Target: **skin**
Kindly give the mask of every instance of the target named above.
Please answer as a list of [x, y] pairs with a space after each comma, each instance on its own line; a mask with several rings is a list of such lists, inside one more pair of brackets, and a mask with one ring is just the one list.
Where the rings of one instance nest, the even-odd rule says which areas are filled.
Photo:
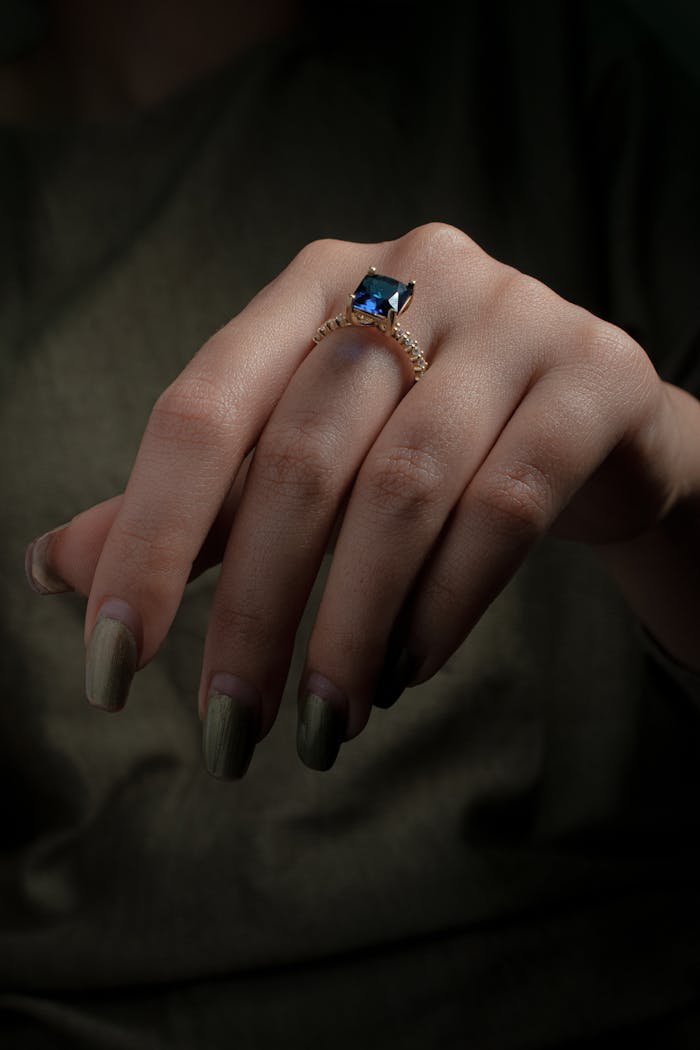
[[[621, 546], [655, 534], [700, 488], [697, 455], [700, 408], [692, 397], [660, 380], [644, 350], [623, 332], [489, 256], [462, 231], [433, 223], [392, 242], [370, 245], [325, 240], [310, 245], [230, 323], [211, 337], [154, 405], [125, 494], [81, 514], [57, 536], [49, 557], [53, 570], [88, 595], [86, 643], [105, 597], [125, 599], [138, 615], [139, 668], [152, 659], [166, 635], [195, 562], [223, 560], [206, 641], [199, 700], [201, 715], [211, 675], [224, 670], [254, 684], [262, 692], [261, 740], [275, 722], [298, 621], [342, 506], [346, 504], [322, 601], [309, 644], [307, 666], [333, 681], [348, 698], [348, 740], [366, 725], [391, 626], [417, 580], [406, 637], [420, 663], [411, 684], [427, 680], [443, 665], [540, 538], [547, 532], [581, 542]], [[415, 275], [422, 302], [413, 330], [433, 363], [415, 387], [407, 364], [375, 330], [346, 329], [333, 334], [335, 354], [322, 345], [309, 350], [309, 333], [341, 307], [338, 289], [350, 289], [373, 263], [382, 273]]]
[[[258, 741], [268, 733], [276, 717], [302, 612], [325, 550], [334, 551], [330, 571], [308, 647], [306, 672], [321, 674], [339, 689], [332, 701], [347, 716], [346, 741], [360, 733], [368, 721], [392, 626], [401, 613], [414, 670], [406, 684], [422, 683], [442, 667], [539, 540], [548, 533], [596, 547], [638, 614], [674, 658], [699, 671], [700, 582], [695, 554], [700, 526], [700, 405], [688, 393], [661, 381], [645, 351], [627, 333], [563, 299], [540, 282], [491, 257], [463, 231], [436, 222], [410, 231], [395, 241], [367, 245], [328, 240], [310, 244], [234, 319], [210, 338], [155, 403], [125, 492], [81, 513], [42, 546], [48, 571], [88, 597], [84, 637], [88, 643], [103, 601], [117, 599], [130, 605], [140, 669], [154, 657], [166, 636], [188, 581], [212, 564], [222, 563], [206, 639], [198, 701], [202, 718], [212, 676], [221, 671], [253, 684], [260, 694]], [[325, 319], [336, 314], [371, 264], [381, 273], [416, 279], [416, 304], [409, 325], [432, 364], [415, 387], [403, 352], [374, 329], [344, 328], [316, 347], [310, 337]]]

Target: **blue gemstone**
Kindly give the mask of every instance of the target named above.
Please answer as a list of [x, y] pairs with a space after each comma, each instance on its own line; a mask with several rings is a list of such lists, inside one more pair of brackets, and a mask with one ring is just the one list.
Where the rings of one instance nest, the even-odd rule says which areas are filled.
[[398, 314], [412, 293], [408, 285], [383, 275], [374, 274], [366, 276], [355, 291], [353, 309], [361, 310], [367, 313], [386, 318], [391, 308]]

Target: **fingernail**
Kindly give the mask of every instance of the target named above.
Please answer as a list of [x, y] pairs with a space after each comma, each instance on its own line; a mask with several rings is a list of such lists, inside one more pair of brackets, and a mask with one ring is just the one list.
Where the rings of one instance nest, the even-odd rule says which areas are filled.
[[206, 767], [211, 776], [227, 779], [235, 779], [243, 777], [249, 765], [257, 743], [260, 729], [261, 707], [261, 696], [254, 687], [230, 674], [219, 671], [211, 680], [203, 729], [203, 751]]
[[398, 653], [389, 651], [376, 687], [373, 705], [385, 709], [393, 705], [399, 698], [418, 669], [418, 663], [406, 646], [402, 646]]
[[297, 733], [297, 750], [300, 758], [309, 767], [316, 770], [329, 770], [335, 761], [345, 736], [347, 724], [347, 700], [344, 693], [324, 677], [316, 672], [310, 672], [306, 684], [306, 691], [300, 706]]
[[135, 613], [128, 604], [120, 599], [108, 599], [102, 605], [89, 640], [86, 657], [86, 672], [85, 687], [88, 700], [92, 705], [111, 712], [122, 710], [138, 663], [138, 621]]
[[53, 594], [69, 592], [75, 590], [57, 575], [50, 567], [48, 561], [48, 556], [50, 545], [56, 535], [68, 527], [69, 522], [44, 534], [32, 541], [26, 549], [25, 558], [25, 571], [28, 583], [32, 590], [39, 594]]

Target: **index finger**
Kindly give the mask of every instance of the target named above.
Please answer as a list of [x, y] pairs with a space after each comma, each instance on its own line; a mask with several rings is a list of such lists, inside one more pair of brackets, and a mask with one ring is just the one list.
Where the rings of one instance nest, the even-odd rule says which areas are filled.
[[150, 415], [120, 507], [103, 547], [94, 575], [85, 617], [85, 639], [87, 646], [86, 691], [91, 704], [111, 710], [123, 707], [134, 671], [152, 659], [171, 626], [195, 558], [246, 454], [253, 446], [289, 380], [312, 345], [312, 335], [329, 312], [329, 305], [369, 247], [338, 241], [318, 241], [304, 248], [281, 274], [238, 315], [206, 342], [175, 381], [159, 396]]

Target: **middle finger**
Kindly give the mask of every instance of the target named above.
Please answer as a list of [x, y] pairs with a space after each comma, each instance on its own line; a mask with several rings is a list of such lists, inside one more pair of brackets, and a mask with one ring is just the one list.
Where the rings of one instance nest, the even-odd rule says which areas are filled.
[[277, 713], [292, 656], [296, 631], [346, 493], [368, 449], [407, 388], [407, 366], [377, 331], [350, 327], [336, 331], [332, 338], [314, 348], [296, 371], [258, 441], [242, 497], [225, 550], [206, 639], [199, 696], [200, 715], [205, 716], [204, 747], [208, 770], [215, 775], [236, 777], [244, 774], [256, 742], [269, 732]]

